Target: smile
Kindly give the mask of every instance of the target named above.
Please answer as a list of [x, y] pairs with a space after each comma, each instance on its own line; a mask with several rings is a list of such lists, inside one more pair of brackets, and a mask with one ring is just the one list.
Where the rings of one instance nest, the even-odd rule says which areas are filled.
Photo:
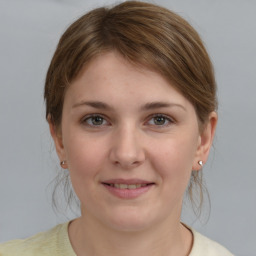
[[141, 196], [142, 195], [147, 193], [155, 184], [155, 183], [145, 181], [141, 180], [125, 180], [119, 179], [117, 180], [110, 180], [102, 182], [102, 183], [107, 190], [109, 192], [116, 197], [123, 199], [134, 199]]
[[116, 184], [106, 184], [112, 187], [114, 187], [120, 189], [135, 189], [147, 186], [147, 184], [118, 184], [114, 183]]

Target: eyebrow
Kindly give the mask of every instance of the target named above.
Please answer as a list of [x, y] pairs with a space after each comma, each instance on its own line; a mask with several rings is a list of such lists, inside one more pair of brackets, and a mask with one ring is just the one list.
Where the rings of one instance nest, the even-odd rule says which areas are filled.
[[[186, 111], [186, 109], [183, 105], [175, 103], [161, 102], [149, 102], [151, 103], [147, 103], [141, 107], [141, 110], [144, 111], [156, 109], [161, 108], [175, 107], [179, 107]], [[82, 101], [78, 103], [77, 103], [72, 106], [72, 108], [74, 108], [82, 106], [89, 106], [97, 109], [108, 110], [113, 110], [113, 107], [103, 102], [99, 101]]]
[[152, 103], [148, 103], [143, 106], [142, 106], [141, 110], [151, 110], [159, 108], [178, 107], [179, 107], [183, 109], [185, 111], [186, 111], [185, 107], [183, 105], [175, 103], [161, 102], [150, 102]]
[[113, 108], [107, 104], [103, 102], [97, 101], [82, 101], [78, 103], [77, 103], [72, 106], [72, 108], [74, 108], [86, 105], [87, 106], [88, 106], [98, 109], [112, 110]]

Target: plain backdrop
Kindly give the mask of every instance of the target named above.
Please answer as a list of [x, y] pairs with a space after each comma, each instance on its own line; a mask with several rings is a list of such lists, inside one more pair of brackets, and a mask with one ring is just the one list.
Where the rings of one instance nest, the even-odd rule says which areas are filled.
[[[48, 186], [56, 174], [58, 163], [53, 147], [44, 115], [43, 87], [46, 72], [59, 38], [70, 23], [90, 9], [115, 2], [96, 0], [0, 0], [0, 242], [16, 238], [23, 238], [47, 229], [76, 215], [66, 211], [62, 214], [56, 214], [51, 207], [51, 196], [52, 186]], [[219, 122], [214, 147], [209, 160], [204, 169], [204, 173], [211, 200], [211, 214], [208, 222], [196, 219], [186, 206], [182, 220], [204, 234], [224, 245], [237, 255], [246, 256], [256, 256], [256, 169], [255, 165], [256, 153], [256, 28], [256, 0], [160, 0], [154, 2], [177, 12], [191, 23], [202, 36], [214, 64], [218, 86], [219, 104]]]

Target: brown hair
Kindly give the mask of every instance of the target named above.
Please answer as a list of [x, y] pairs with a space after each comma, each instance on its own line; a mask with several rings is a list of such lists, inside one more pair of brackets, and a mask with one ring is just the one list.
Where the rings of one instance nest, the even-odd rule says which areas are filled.
[[[198, 34], [191, 26], [188, 22], [173, 12], [162, 7], [147, 3], [135, 1], [128, 1], [110, 8], [101, 8], [95, 9], [86, 14], [73, 23], [65, 32], [61, 37], [47, 73], [45, 85], [46, 116], [47, 120], [53, 123], [56, 127], [60, 127], [62, 114], [63, 103], [66, 90], [82, 69], [86, 65], [94, 58], [99, 55], [109, 51], [116, 51], [127, 60], [134, 64], [143, 66], [154, 70], [162, 75], [180, 92], [192, 103], [196, 111], [199, 122], [199, 128], [208, 121], [209, 114], [217, 109], [216, 86], [212, 64], [205, 48]], [[190, 185], [188, 189], [192, 200], [192, 184], [199, 184], [200, 192], [202, 198], [202, 191], [201, 180], [199, 172], [193, 172]]]

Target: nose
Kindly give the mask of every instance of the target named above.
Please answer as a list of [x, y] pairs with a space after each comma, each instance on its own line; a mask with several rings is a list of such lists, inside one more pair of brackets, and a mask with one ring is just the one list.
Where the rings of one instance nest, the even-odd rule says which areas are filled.
[[136, 167], [142, 164], [145, 160], [145, 152], [143, 148], [142, 141], [142, 134], [134, 128], [126, 126], [127, 127], [120, 128], [115, 134], [111, 144], [110, 159], [112, 163], [124, 169], [128, 170]]

